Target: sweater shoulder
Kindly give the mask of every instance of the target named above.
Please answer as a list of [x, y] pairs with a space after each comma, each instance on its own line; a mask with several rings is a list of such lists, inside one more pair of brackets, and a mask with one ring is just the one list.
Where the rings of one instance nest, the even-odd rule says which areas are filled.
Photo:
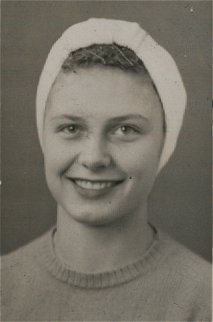
[[36, 257], [35, 254], [37, 253], [41, 246], [43, 241], [46, 237], [46, 234], [45, 234], [41, 236], [32, 241], [26, 245], [22, 246], [19, 248], [9, 253], [2, 256], [1, 259], [1, 266], [2, 270], [11, 270], [16, 269], [17, 271], [17, 267], [19, 267], [29, 265], [34, 261]]
[[191, 319], [196, 321], [200, 319], [209, 321], [209, 317], [211, 316], [211, 309], [212, 303], [211, 299], [212, 281], [212, 267], [210, 263], [181, 244], [166, 236], [165, 241], [169, 250], [167, 260], [166, 262], [168, 275], [173, 286], [174, 283], [174, 296], [173, 301], [179, 308], [187, 308], [187, 312], [191, 312]]
[[183, 245], [166, 235], [164, 235], [165, 243], [168, 245], [169, 249], [169, 261], [170, 263], [178, 273], [188, 277], [195, 278], [198, 280], [211, 275], [211, 263], [207, 261], [206, 260]]
[[36, 239], [14, 251], [1, 257], [1, 267], [2, 287], [2, 291], [4, 294], [4, 290], [7, 293], [11, 291], [14, 287], [17, 288], [21, 288], [26, 281], [27, 284], [31, 284], [37, 278], [40, 273], [40, 266], [37, 258], [39, 250], [42, 246], [43, 241], [46, 237], [46, 233]]
[[25, 320], [24, 315], [29, 311], [33, 309], [39, 291], [44, 284], [44, 280], [46, 280], [46, 276], [42, 269], [42, 268], [38, 261], [39, 251], [42, 246], [44, 238], [46, 239], [47, 234], [45, 234], [34, 240], [28, 244], [12, 252], [1, 257], [1, 312], [3, 321]]

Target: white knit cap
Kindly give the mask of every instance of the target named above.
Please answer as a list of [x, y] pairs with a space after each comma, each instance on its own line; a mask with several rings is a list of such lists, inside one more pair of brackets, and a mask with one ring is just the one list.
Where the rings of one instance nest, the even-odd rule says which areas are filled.
[[124, 21], [98, 18], [92, 18], [88, 20], [69, 27], [55, 43], [51, 49], [44, 65], [40, 78], [37, 90], [36, 104], [37, 122], [38, 133], [41, 146], [43, 145], [42, 138], [44, 115], [47, 98], [50, 90], [61, 68], [64, 61], [72, 51], [95, 44], [110, 44], [115, 43], [121, 46], [125, 46], [133, 50], [137, 56], [141, 59], [150, 75], [157, 89], [162, 102], [165, 116], [166, 130], [164, 144], [160, 159], [158, 173], [169, 159], [175, 149], [178, 136], [182, 125], [184, 113], [186, 105], [186, 92], [179, 72], [175, 62], [169, 53], [162, 47], [136, 23]]

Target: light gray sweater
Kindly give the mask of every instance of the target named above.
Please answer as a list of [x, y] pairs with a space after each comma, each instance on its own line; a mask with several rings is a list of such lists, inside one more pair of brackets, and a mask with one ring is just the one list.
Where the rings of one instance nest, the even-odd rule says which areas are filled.
[[11, 254], [4, 256], [2, 263], [2, 321], [114, 321], [211, 321], [211, 265], [171, 239], [159, 230], [153, 243], [144, 256], [137, 262], [117, 270], [95, 274], [85, 274], [72, 271], [61, 263], [55, 254], [53, 240], [54, 229], [43, 236]]

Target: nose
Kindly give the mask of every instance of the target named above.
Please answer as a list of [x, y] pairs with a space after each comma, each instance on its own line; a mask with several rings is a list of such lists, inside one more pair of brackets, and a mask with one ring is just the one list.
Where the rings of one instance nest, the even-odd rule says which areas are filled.
[[107, 150], [106, 142], [103, 142], [101, 139], [97, 138], [89, 138], [82, 146], [82, 150], [78, 157], [78, 163], [89, 170], [94, 171], [95, 171], [109, 167], [111, 165], [112, 159], [110, 154]]

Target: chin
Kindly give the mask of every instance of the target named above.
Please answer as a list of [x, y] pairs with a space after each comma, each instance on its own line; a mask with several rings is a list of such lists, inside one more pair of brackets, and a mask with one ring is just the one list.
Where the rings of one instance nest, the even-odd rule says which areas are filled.
[[68, 213], [72, 218], [74, 220], [80, 223], [90, 226], [94, 226], [94, 227], [110, 225], [120, 220], [124, 215], [122, 215], [120, 211], [115, 211], [111, 210], [109, 213], [109, 210], [103, 213], [103, 208], [101, 211], [87, 210], [79, 212], [80, 211], [69, 211]]

